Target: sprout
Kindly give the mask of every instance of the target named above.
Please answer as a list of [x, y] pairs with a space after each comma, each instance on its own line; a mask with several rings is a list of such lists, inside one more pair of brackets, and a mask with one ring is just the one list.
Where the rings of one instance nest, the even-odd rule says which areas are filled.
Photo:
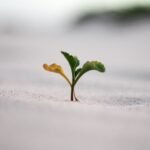
[[61, 52], [68, 62], [70, 66], [72, 75], [72, 80], [70, 81], [68, 77], [65, 74], [63, 68], [59, 65], [55, 64], [47, 65], [49, 64], [44, 64], [43, 67], [46, 71], [48, 71], [60, 74], [63, 78], [67, 81], [71, 88], [71, 93], [70, 100], [73, 101], [75, 99], [77, 102], [78, 100], [75, 95], [74, 89], [76, 84], [81, 77], [82, 76], [87, 72], [93, 70], [95, 70], [101, 72], [105, 72], [105, 68], [103, 64], [101, 62], [97, 61], [87, 61], [81, 68], [79, 67], [80, 63], [79, 59], [75, 56], [73, 56], [66, 52], [62, 51]]

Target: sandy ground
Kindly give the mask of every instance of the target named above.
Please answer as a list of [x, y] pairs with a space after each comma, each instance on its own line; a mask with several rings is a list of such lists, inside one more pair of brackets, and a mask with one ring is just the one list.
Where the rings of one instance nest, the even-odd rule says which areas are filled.
[[[92, 150], [146, 150], [150, 149], [150, 86], [150, 76], [149, 44], [150, 34], [149, 27], [150, 23], [146, 23], [135, 27], [126, 28], [104, 27], [99, 28], [99, 32], [87, 29], [81, 31], [77, 30], [73, 32], [64, 32], [60, 34], [44, 35], [0, 35], [0, 67], [1, 71], [0, 76], [0, 149], [4, 150]], [[78, 55], [81, 59], [81, 63], [89, 59], [95, 59], [102, 60], [106, 66], [107, 70], [105, 74], [100, 74], [96, 72], [91, 72], [86, 75], [79, 82], [76, 88], [76, 92], [81, 101], [77, 103], [69, 101], [70, 89], [66, 82], [62, 80], [58, 75], [50, 74], [46, 73], [42, 68], [42, 63], [51, 63], [55, 62], [62, 65], [68, 74], [70, 73], [67, 63], [63, 58], [59, 52], [61, 50], [69, 50], [74, 54]]]
[[[63, 149], [81, 149], [79, 150], [88, 149], [86, 150], [94, 149], [99, 150], [97, 149], [127, 150], [148, 150], [150, 146], [149, 140], [150, 138], [150, 132], [149, 128], [150, 124], [150, 119], [149, 98], [145, 99], [139, 96], [135, 97], [130, 96], [126, 97], [121, 96], [111, 97], [107, 96], [107, 95], [99, 97], [99, 101], [94, 98], [86, 101], [83, 100], [79, 103], [73, 102], [72, 103], [65, 99], [65, 94], [61, 94], [59, 99], [57, 95], [53, 96], [56, 91], [56, 89], [50, 92], [44, 88], [37, 88], [24, 86], [23, 88], [19, 86], [5, 86], [0, 88], [0, 118], [1, 122], [0, 127], [0, 148], [4, 150], [19, 150], [34, 149], [39, 150], [46, 149], [44, 150], [52, 149], [56, 150]], [[57, 88], [58, 93], [62, 92], [63, 90]]]

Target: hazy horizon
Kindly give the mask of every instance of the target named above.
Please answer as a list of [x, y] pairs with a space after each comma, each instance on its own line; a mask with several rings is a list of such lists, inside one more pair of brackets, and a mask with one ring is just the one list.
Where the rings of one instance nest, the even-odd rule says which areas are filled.
[[49, 26], [55, 27], [62, 25], [68, 21], [73, 17], [78, 14], [91, 9], [108, 9], [119, 8], [127, 6], [138, 5], [145, 5], [150, 4], [150, 1], [148, 0], [136, 1], [138, 0], [122, 0], [121, 2], [118, 0], [92, 0], [94, 1], [88, 0], [81, 0], [83, 1], [77, 0], [72, 0], [52, 1], [44, 0], [46, 1], [41, 0], [35, 1], [37, 0], [14, 0], [12, 1], [8, 0], [6, 1], [0, 0], [1, 3], [0, 8], [0, 23], [3, 24], [8, 24], [14, 26], [12, 25], [16, 22], [28, 27], [29, 26], [33, 28], [37, 28]]

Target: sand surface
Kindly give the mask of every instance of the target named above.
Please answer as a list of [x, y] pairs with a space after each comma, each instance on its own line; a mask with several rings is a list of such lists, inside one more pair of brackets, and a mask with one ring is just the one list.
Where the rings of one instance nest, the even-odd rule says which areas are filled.
[[[44, 35], [0, 35], [0, 67], [1, 71], [0, 76], [0, 149], [5, 150], [95, 150], [150, 150], [150, 72], [149, 45], [150, 33], [149, 28], [150, 22], [136, 27], [124, 28], [100, 27], [98, 32], [89, 28], [81, 31], [67, 32], [66, 31], [60, 34]], [[68, 64], [58, 51], [65, 50], [77, 55], [81, 58], [81, 63], [91, 59], [102, 60], [106, 66], [106, 73], [102, 74], [95, 72], [90, 72], [81, 79], [76, 88], [76, 92], [81, 102], [69, 102], [70, 90], [66, 82], [62, 80], [59, 76], [45, 72], [42, 68], [42, 63], [51, 63], [55, 62], [62, 65], [68, 74], [70, 74]]]

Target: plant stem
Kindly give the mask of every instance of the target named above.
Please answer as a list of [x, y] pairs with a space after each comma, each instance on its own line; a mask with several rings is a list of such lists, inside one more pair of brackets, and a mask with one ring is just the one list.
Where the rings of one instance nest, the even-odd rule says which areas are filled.
[[71, 86], [72, 85], [70, 81], [67, 76], [63, 73], [64, 74], [61, 74], [64, 78], [69, 84]]
[[75, 92], [75, 88], [74, 90], [74, 97], [76, 101], [80, 101], [79, 100], [76, 96]]
[[71, 101], [75, 100], [74, 99], [74, 85], [72, 85], [71, 88]]

